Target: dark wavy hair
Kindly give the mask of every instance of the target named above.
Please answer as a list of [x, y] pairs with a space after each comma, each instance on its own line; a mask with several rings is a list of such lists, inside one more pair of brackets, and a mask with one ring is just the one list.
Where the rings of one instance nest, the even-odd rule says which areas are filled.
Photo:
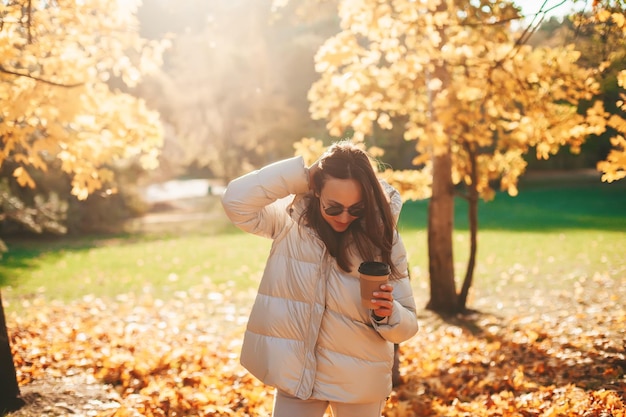
[[[311, 186], [314, 192], [310, 198], [305, 211], [302, 216], [307, 225], [315, 230], [332, 256], [336, 258], [338, 265], [345, 271], [350, 272], [354, 266], [350, 264], [350, 244], [353, 244], [358, 254], [365, 260], [375, 260], [379, 256], [382, 261], [390, 265], [392, 270], [392, 275], [397, 275], [397, 271], [391, 260], [391, 253], [396, 230], [396, 222], [386, 195], [377, 178], [370, 159], [367, 153], [349, 141], [342, 141], [332, 145], [319, 160], [319, 169], [314, 173]], [[321, 213], [319, 196], [328, 178], [343, 179], [355, 179], [361, 186], [362, 201], [364, 208], [364, 215], [352, 222], [345, 232], [336, 232], [324, 219]]]

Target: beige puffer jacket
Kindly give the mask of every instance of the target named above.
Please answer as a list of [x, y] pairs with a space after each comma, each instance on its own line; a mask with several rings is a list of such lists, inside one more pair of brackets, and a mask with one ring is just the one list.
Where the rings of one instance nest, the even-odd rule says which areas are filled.
[[[378, 324], [371, 317], [370, 311], [361, 306], [357, 267], [361, 260], [355, 259], [352, 273], [342, 271], [314, 232], [297, 224], [305, 202], [299, 196], [308, 192], [308, 175], [301, 156], [275, 163], [234, 180], [228, 186], [222, 200], [225, 211], [234, 224], [245, 231], [273, 239], [273, 244], [246, 329], [241, 355], [241, 364], [262, 382], [302, 399], [309, 398], [349, 403], [375, 402], [385, 399], [392, 390], [391, 371], [393, 360], [393, 343], [400, 343], [412, 337], [418, 329], [414, 300], [407, 273], [406, 251], [398, 235], [392, 253], [394, 263], [405, 276], [393, 281], [394, 311], [384, 324]], [[386, 189], [392, 190], [392, 211], [399, 215], [401, 201], [395, 190], [387, 185]]]

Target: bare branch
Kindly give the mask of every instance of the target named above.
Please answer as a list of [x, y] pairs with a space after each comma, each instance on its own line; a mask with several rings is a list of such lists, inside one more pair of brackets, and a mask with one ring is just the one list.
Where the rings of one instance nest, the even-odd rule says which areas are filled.
[[518, 52], [520, 47], [526, 44], [530, 38], [540, 27], [547, 13], [565, 4], [566, 0], [562, 0], [557, 4], [549, 8], [544, 10], [548, 1], [549, 0], [544, 0], [538, 12], [532, 14], [532, 19], [510, 50], [502, 59], [498, 61], [496, 65], [500, 64], [506, 60], [514, 57]]
[[544, 14], [544, 15], [553, 10], [561, 6], [566, 3], [567, 0], [563, 0], [559, 3], [545, 10], [544, 9], [545, 5], [546, 7], [547, 0], [545, 0], [540, 8], [540, 9], [536, 14], [535, 12], [535, 16], [540, 14]]
[[535, 13], [528, 15], [521, 15], [508, 18], [488, 23], [482, 22], [464, 22], [462, 26], [495, 26], [505, 24], [514, 21], [527, 18], [532, 17], [530, 26], [538, 26], [532, 23], [539, 16], [541, 16], [539, 23], [542, 21], [546, 14], [555, 9], [565, 4], [567, 0], [561, 0], [561, 2], [545, 10], [542, 9], [546, 6], [547, 0], [545, 0], [540, 9], [540, 10]]
[[33, 40], [32, 35], [32, 0], [28, 0], [27, 13], [27, 19], [28, 39], [28, 43], [31, 44]]
[[59, 83], [49, 80], [38, 77], [32, 75], [27, 73], [23, 73], [7, 69], [0, 65], [0, 72], [1, 72], [15, 76], [24, 77], [28, 78], [54, 86], [68, 88], [73, 88], [78, 87], [85, 84], [83, 83], [67, 84]]

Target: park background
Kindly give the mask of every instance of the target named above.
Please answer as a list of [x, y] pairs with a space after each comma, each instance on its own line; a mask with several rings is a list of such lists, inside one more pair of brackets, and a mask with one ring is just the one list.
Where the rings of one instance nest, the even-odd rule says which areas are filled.
[[[609, 114], [621, 118], [619, 72], [624, 69], [623, 2], [600, 2], [567, 20], [584, 2], [542, 2], [533, 10], [520, 13], [507, 2], [485, 2], [481, 28], [522, 54], [542, 79], [525, 85], [482, 79], [486, 91], [524, 107], [530, 115], [527, 138], [483, 144], [480, 133], [449, 131], [483, 152], [501, 148], [507, 168], [473, 183], [482, 200], [461, 198], [473, 189], [457, 174], [453, 212], [454, 280], [460, 286], [472, 253], [472, 200], [477, 206], [478, 243], [467, 307], [460, 314], [442, 314], [426, 308], [434, 285], [429, 269], [428, 225], [432, 168], [419, 156], [428, 155], [420, 138], [407, 137], [404, 127], [439, 121], [433, 119], [407, 124], [402, 109], [354, 102], [354, 85], [323, 84], [334, 58], [320, 53], [341, 30], [336, 1], [228, 1], [179, 3], [152, 0], [134, 8], [133, 2], [44, 2], [35, 10], [30, 2], [3, 2], [1, 83], [10, 104], [2, 113], [1, 237], [6, 247], [0, 267], [3, 304], [15, 373], [25, 405], [14, 416], [76, 414], [109, 416], [266, 415], [271, 405], [271, 390], [255, 381], [237, 363], [239, 343], [270, 242], [238, 232], [223, 218], [218, 192], [232, 177], [297, 152], [311, 159], [336, 138], [353, 137], [400, 174], [387, 173], [406, 197], [399, 227], [407, 245], [422, 332], [401, 347], [402, 385], [393, 391], [385, 416], [520, 415], [624, 415], [626, 194], [618, 175], [597, 168], [619, 144], [613, 138], [625, 129], [618, 123], [600, 126], [592, 102], [598, 99]], [[469, 106], [476, 88], [450, 106], [460, 126], [477, 113]], [[370, 124], [341, 110], [361, 105], [389, 115]], [[425, 81], [431, 90], [416, 88], [416, 95], [433, 96], [438, 88]], [[475, 161], [460, 152], [455, 169], [462, 173], [462, 161]], [[526, 97], [565, 84], [553, 95]], [[375, 15], [378, 2], [358, 2]], [[480, 31], [476, 47], [492, 40]], [[449, 2], [448, 7], [469, 7], [471, 2]], [[558, 138], [547, 145], [533, 136]], [[422, 126], [419, 137], [437, 136]], [[37, 13], [51, 20], [39, 27]], [[569, 44], [581, 57], [571, 59]], [[482, 129], [478, 119], [466, 126]], [[418, 109], [427, 101], [411, 101]], [[449, 73], [461, 79], [463, 70]]]

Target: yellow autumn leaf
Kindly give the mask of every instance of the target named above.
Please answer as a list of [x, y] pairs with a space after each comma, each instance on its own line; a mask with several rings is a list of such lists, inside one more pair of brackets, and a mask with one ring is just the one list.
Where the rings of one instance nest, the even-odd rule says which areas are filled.
[[35, 183], [30, 175], [24, 168], [20, 166], [15, 169], [12, 174], [16, 179], [19, 185], [23, 187], [35, 188]]

